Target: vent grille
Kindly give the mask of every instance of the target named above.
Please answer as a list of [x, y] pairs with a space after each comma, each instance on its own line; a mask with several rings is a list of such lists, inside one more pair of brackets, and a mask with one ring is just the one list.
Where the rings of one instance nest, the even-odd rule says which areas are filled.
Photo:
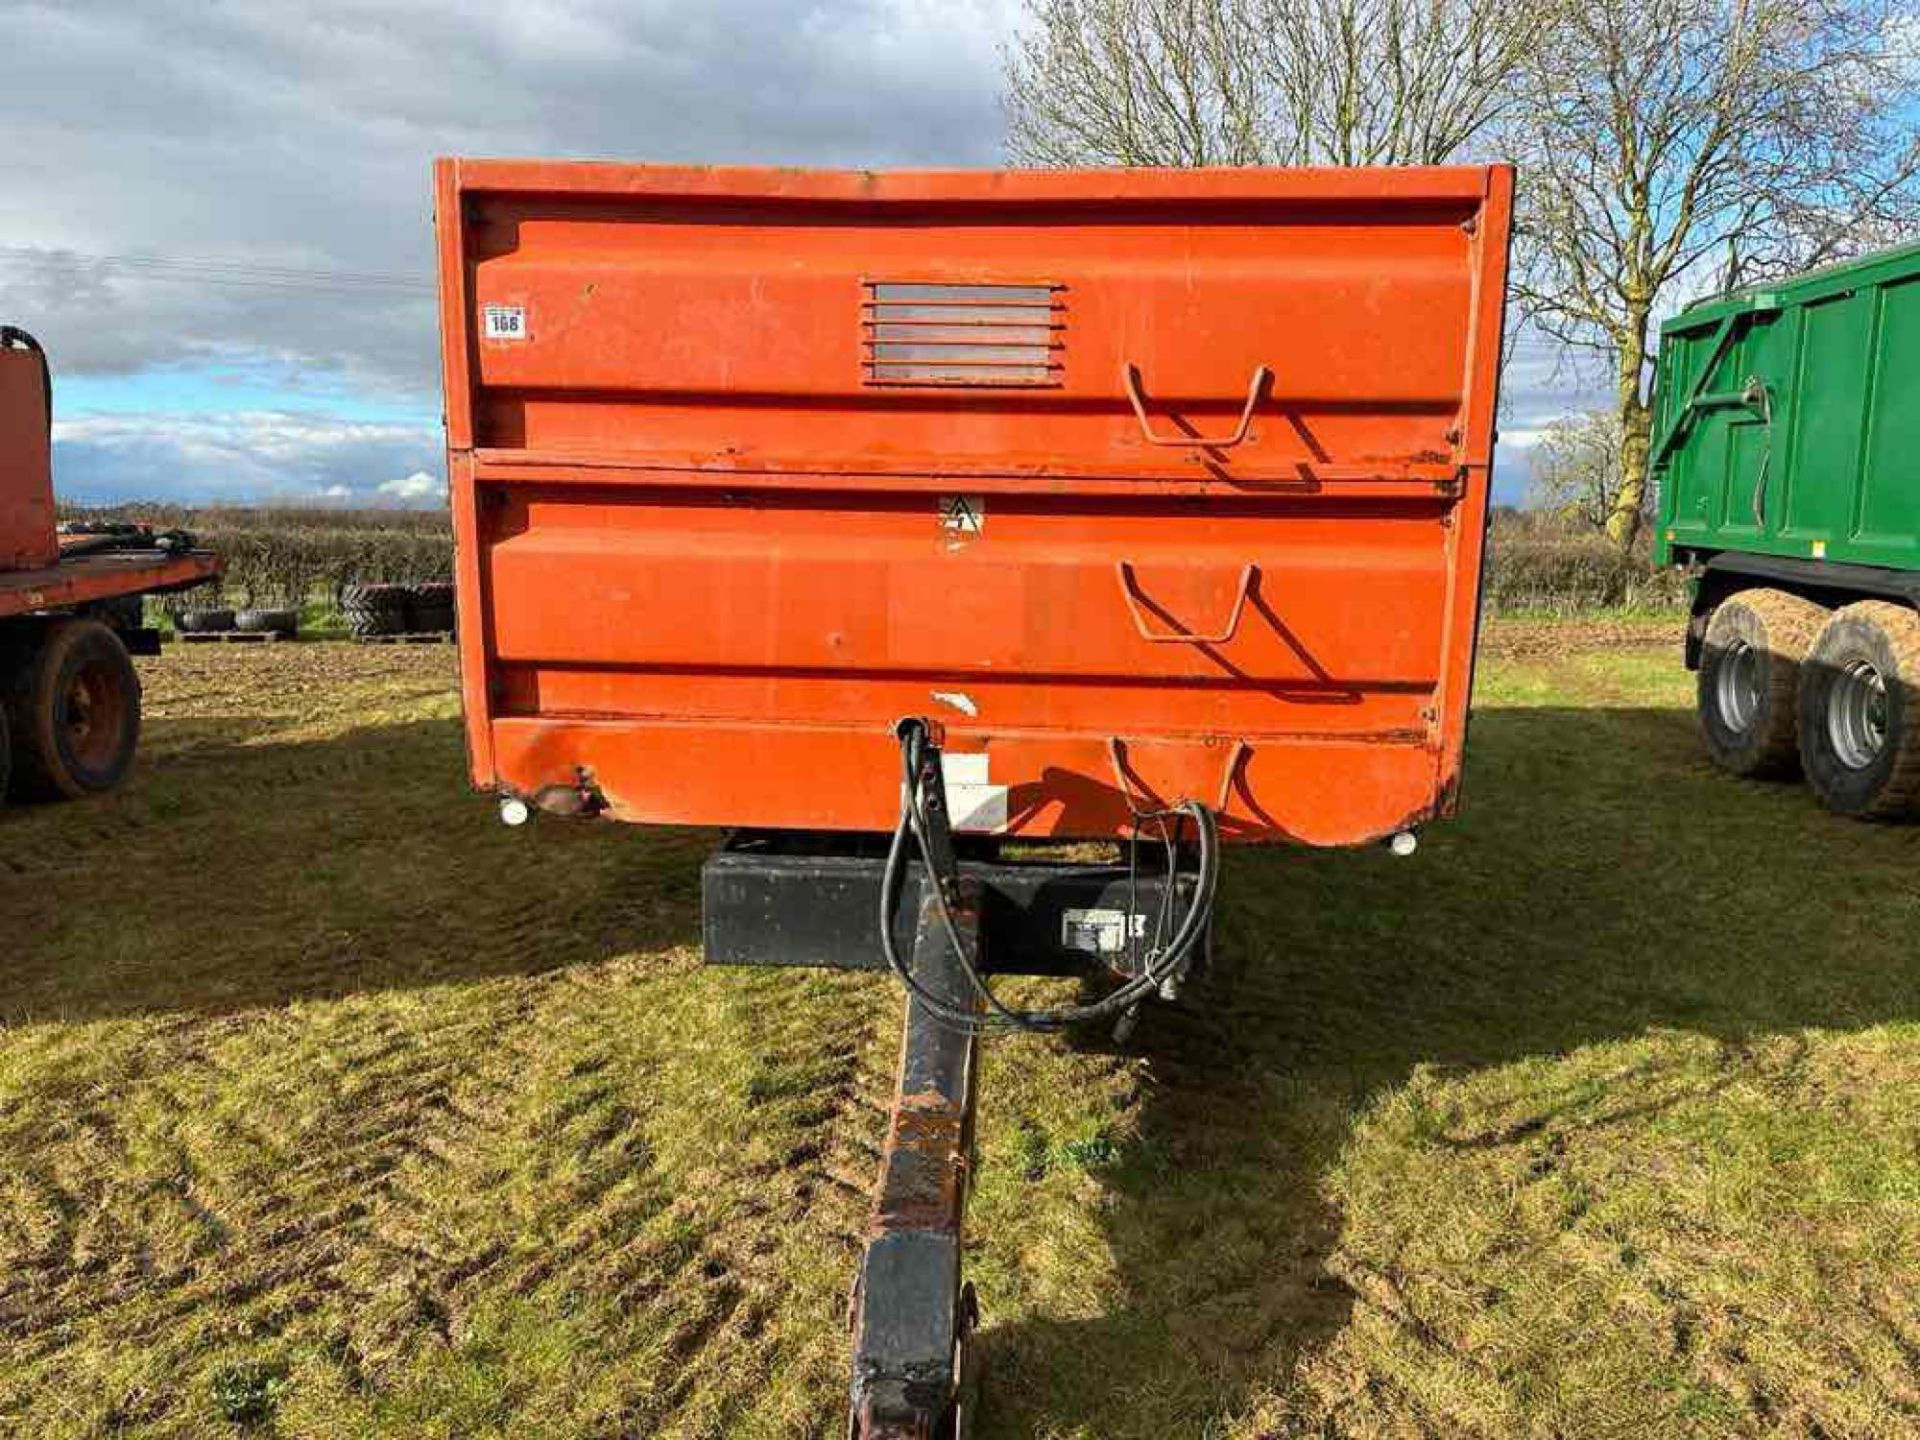
[[866, 281], [863, 308], [864, 380], [871, 385], [1033, 387], [1059, 385], [1062, 380], [1064, 341], [1063, 287], [1053, 284], [960, 284]]

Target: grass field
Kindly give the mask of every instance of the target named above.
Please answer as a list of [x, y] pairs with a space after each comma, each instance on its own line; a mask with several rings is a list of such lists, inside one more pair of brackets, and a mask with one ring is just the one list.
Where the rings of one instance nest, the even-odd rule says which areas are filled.
[[[1528, 1436], [1897, 1436], [1920, 1429], [1920, 831], [1829, 820], [1797, 788], [1740, 785], [1698, 757], [1673, 622], [1495, 624], [1483, 660], [1463, 819], [1431, 832], [1418, 855], [1238, 853], [1228, 870], [1216, 967], [1185, 1009], [1149, 1016], [1129, 1054], [1053, 1040], [995, 1040], [987, 1058], [969, 1263], [984, 1305], [984, 1437]], [[449, 653], [324, 645], [174, 650], [144, 665], [151, 711], [144, 765], [125, 794], [96, 804], [0, 813], [0, 1434], [30, 1436], [834, 1437], [841, 1416], [845, 1297], [893, 1071], [899, 1003], [883, 979], [702, 970], [696, 877], [707, 836], [548, 822], [509, 832], [463, 787]]]

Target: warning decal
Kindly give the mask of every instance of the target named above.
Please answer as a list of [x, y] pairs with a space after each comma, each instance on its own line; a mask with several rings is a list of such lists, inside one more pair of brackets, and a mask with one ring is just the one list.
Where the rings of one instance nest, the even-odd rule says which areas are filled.
[[985, 509], [984, 497], [977, 495], [951, 495], [941, 497], [939, 502], [942, 528], [954, 535], [980, 534], [983, 530]]

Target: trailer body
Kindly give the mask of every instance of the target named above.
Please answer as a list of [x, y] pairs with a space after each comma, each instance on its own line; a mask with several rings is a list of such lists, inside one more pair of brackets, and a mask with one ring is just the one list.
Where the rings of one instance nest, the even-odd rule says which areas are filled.
[[1135, 806], [1193, 796], [1218, 809], [1227, 838], [1347, 845], [1408, 829], [1453, 808], [1466, 728], [1492, 453], [1511, 193], [1508, 169], [872, 173], [446, 160], [436, 170], [445, 390], [468, 748], [474, 783], [543, 805], [645, 822], [847, 831], [888, 829], [900, 803], [892, 722], [924, 713], [941, 729], [958, 828], [1027, 837], [1124, 834]]
[[1663, 325], [1655, 394], [1652, 468], [1658, 489], [1656, 558], [1688, 567], [1693, 584], [1685, 663], [1698, 672], [1697, 701], [1705, 746], [1714, 762], [1739, 775], [1803, 774], [1820, 800], [1839, 813], [1887, 819], [1920, 811], [1920, 399], [1920, 245], [1897, 249], [1696, 304]]
[[1905, 570], [1920, 569], [1920, 486], [1913, 481], [1920, 454], [1920, 244], [1695, 305], [1664, 324], [1656, 374], [1654, 468], [1660, 479], [1657, 544], [1660, 561], [1704, 562], [1720, 552]]

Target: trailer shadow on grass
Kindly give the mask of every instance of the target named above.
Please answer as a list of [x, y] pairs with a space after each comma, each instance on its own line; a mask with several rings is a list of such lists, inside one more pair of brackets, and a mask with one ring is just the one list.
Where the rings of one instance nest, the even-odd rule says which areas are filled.
[[75, 805], [15, 807], [0, 826], [0, 908], [31, 942], [11, 952], [0, 1018], [75, 1021], [173, 1011], [206, 1015], [367, 992], [536, 973], [635, 950], [691, 945], [698, 939], [698, 867], [710, 836], [546, 821], [511, 832], [466, 784], [457, 722], [413, 719], [314, 738], [278, 739], [270, 725], [243, 718], [150, 721], [142, 762], [124, 792]]
[[[995, 1276], [1013, 1316], [988, 1321], [983, 1436], [1321, 1433], [1398, 1417], [1416, 1429], [1502, 1434], [1550, 1413], [1556, 1376], [1499, 1366], [1525, 1343], [1499, 1331], [1554, 1328], [1501, 1290], [1494, 1258], [1526, 1242], [1527, 1224], [1500, 1209], [1583, 1163], [1600, 1194], [1567, 1201], [1569, 1217], [1631, 1190], [1653, 1141], [1739, 1092], [1790, 1090], [1805, 1030], [1852, 1032], [1920, 1016], [1920, 967], [1912, 962], [1920, 830], [1856, 825], [1825, 815], [1799, 787], [1739, 784], [1705, 765], [1684, 710], [1495, 708], [1475, 717], [1463, 818], [1431, 832], [1415, 860], [1373, 853], [1240, 852], [1228, 868], [1214, 968], [1178, 1011], [1149, 1017], [1110, 1148], [1079, 1142], [1101, 1225], [1077, 1240], [1088, 1282], [1031, 1236], [1026, 1258], [1044, 1277]], [[1740, 1358], [1663, 1352], [1660, 1342], [1607, 1355], [1605, 1283], [1589, 1344], [1570, 1334], [1551, 1363], [1594, 1368], [1594, 1400], [1636, 1423], [1673, 1424], [1701, 1405], [1764, 1417], [1782, 1398], [1742, 1396]], [[1644, 1243], [1683, 1275], [1644, 1308], [1679, 1335], [1700, 1327], [1679, 1294], [1702, 1255], [1659, 1255], [1658, 1225]], [[1488, 1185], [1489, 1205], [1450, 1234], [1423, 1234], [1454, 1187]], [[1391, 1259], [1418, 1236], [1432, 1294], [1421, 1300]], [[1045, 1128], [1044, 1099], [1025, 1094], [1013, 1125]], [[1072, 1137], [1038, 1147], [1045, 1167], [1074, 1161]], [[1788, 1347], [1812, 1309], [1762, 1339]], [[1023, 1141], [999, 1122], [1001, 1165]], [[1698, 1237], [1699, 1215], [1681, 1214], [1674, 1231]], [[1448, 1246], [1477, 1257], [1449, 1274]], [[1549, 1226], [1543, 1251], [1573, 1242]], [[1660, 1392], [1635, 1409], [1635, 1387]]]

